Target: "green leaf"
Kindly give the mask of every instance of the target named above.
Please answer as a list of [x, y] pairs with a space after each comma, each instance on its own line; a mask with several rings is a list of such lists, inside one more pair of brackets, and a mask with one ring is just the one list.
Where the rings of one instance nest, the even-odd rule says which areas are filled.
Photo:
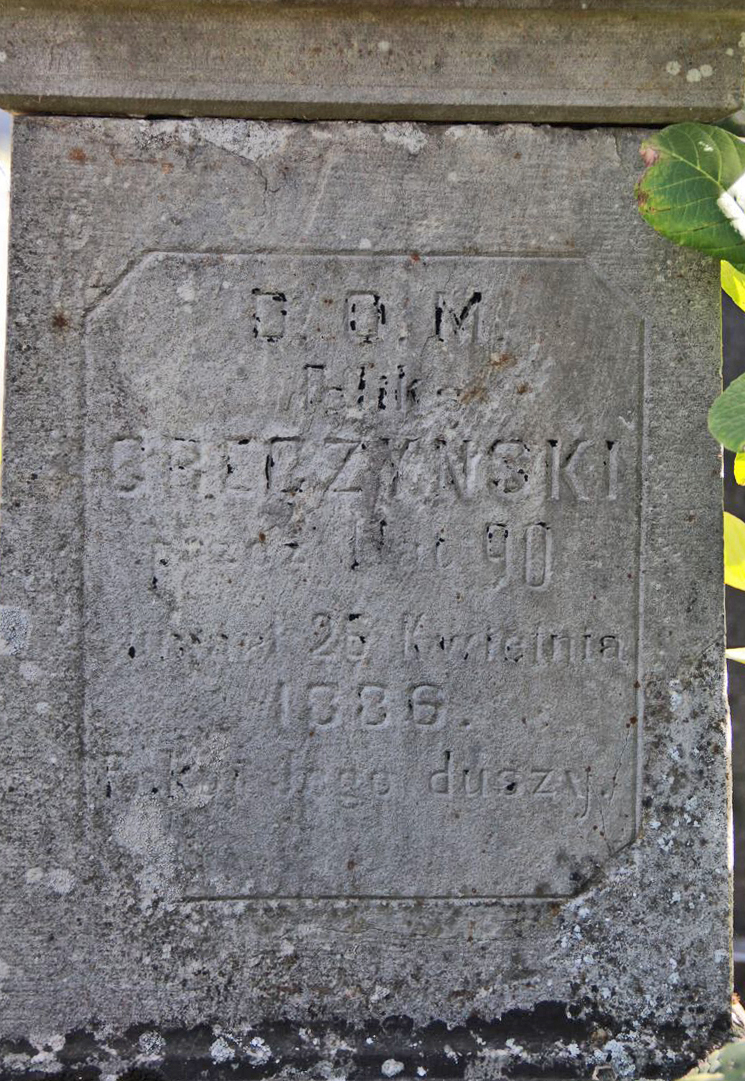
[[724, 570], [725, 584], [741, 590], [745, 590], [745, 523], [728, 512], [724, 512]]
[[730, 190], [745, 173], [745, 143], [731, 133], [713, 125], [687, 122], [673, 125], [655, 133], [642, 143], [641, 154], [648, 168], [635, 189], [640, 212], [646, 221], [662, 235], [680, 244], [695, 248], [714, 258], [727, 261], [737, 268], [745, 269], [745, 186]]
[[732, 381], [721, 395], [716, 398], [708, 413], [708, 426], [713, 437], [726, 448], [738, 454], [745, 451], [745, 373]]

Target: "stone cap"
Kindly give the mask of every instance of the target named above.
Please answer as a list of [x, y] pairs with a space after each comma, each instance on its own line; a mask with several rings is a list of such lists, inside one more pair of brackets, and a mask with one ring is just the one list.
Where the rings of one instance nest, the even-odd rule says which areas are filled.
[[19, 112], [276, 118], [663, 124], [689, 118], [717, 120], [742, 105], [745, 50], [745, 10], [739, 5], [724, 5], [708, 0], [662, 0], [653, 4], [622, 0], [468, 0], [467, 4], [446, 0], [326, 0], [325, 4], [292, 0], [4, 0], [0, 6], [0, 106]]

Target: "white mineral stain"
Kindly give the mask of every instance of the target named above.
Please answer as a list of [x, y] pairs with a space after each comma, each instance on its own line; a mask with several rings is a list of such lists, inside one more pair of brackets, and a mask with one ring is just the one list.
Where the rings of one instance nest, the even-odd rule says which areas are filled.
[[610, 1040], [603, 1046], [603, 1050], [610, 1059], [617, 1076], [621, 1078], [634, 1076], [635, 1071], [635, 1066], [628, 1053], [621, 1043], [616, 1040]]
[[341, 1037], [334, 1033], [330, 1033], [326, 1039], [324, 1047], [326, 1054], [331, 1056], [332, 1059], [341, 1052], [346, 1052], [353, 1053], [356, 1048]]
[[391, 43], [386, 40], [382, 40], [378, 42], [377, 48], [380, 53], [384, 54], [388, 54], [391, 50]]
[[223, 1037], [218, 1037], [210, 1047], [210, 1055], [215, 1063], [220, 1064], [227, 1062], [234, 1058], [235, 1054], [234, 1050]]
[[405, 147], [412, 156], [419, 153], [426, 144], [427, 138], [423, 131], [416, 125], [408, 122], [400, 123], [386, 123], [381, 125], [385, 142]]
[[674, 61], [669, 61], [666, 65], [666, 69], [667, 73], [674, 76], [679, 74], [681, 70], [681, 65], [678, 61], [672, 60]]
[[204, 129], [202, 137], [211, 144], [253, 162], [275, 155], [283, 150], [287, 141], [287, 131], [284, 127], [260, 121], [254, 121], [247, 124], [240, 122], [227, 120], [214, 122]]
[[286, 129], [264, 122], [255, 121], [250, 126], [250, 139], [249, 146], [244, 156], [253, 161], [280, 153], [284, 148], [288, 138]]
[[741, 49], [745, 49], [745, 32], [743, 32], [739, 40], [738, 45]]
[[193, 283], [189, 282], [185, 282], [178, 286], [176, 291], [179, 298], [186, 303], [191, 303], [195, 300], [196, 294]]
[[0, 63], [2, 63], [6, 62], [7, 58], [7, 54], [4, 50], [0, 50]]
[[31, 662], [23, 662], [19, 667], [20, 674], [27, 682], [36, 682], [42, 674], [41, 668], [37, 665]]
[[37, 1052], [31, 1061], [35, 1062], [44, 1061], [40, 1056], [53, 1056], [63, 1049], [66, 1039], [64, 1035], [56, 1033], [38, 1032], [31, 1032], [29, 1035], [29, 1041], [33, 1046]]
[[702, 64], [699, 69], [701, 73], [702, 77], [707, 78], [713, 76], [713, 69], [711, 65], [707, 64]]
[[734, 56], [734, 49], [730, 47], [729, 46], [726, 50], [726, 54], [729, 56]]
[[46, 883], [50, 889], [59, 895], [66, 895], [72, 891], [75, 881], [74, 875], [69, 870], [62, 868], [53, 868], [46, 874]]
[[137, 875], [141, 892], [141, 908], [145, 912], [150, 910], [155, 900], [167, 895], [169, 885], [175, 873], [175, 848], [173, 838], [167, 833], [162, 806], [144, 797], [137, 797], [130, 805], [114, 831], [115, 840], [135, 858], [137, 865]]
[[675, 713], [680, 710], [683, 704], [682, 686], [679, 680], [672, 680], [669, 685], [669, 698], [671, 711]]
[[[154, 122], [143, 119], [139, 119], [137, 122], [140, 132], [148, 137], [152, 134], [157, 134], [160, 136], [174, 136], [183, 133], [178, 123], [174, 120], [163, 120]], [[188, 129], [184, 128], [184, 132]]]
[[53, 1051], [40, 1051], [29, 1060], [29, 1064], [33, 1067], [33, 1072], [51, 1075], [59, 1073], [63, 1070], [63, 1064], [59, 1062]]
[[39, 867], [30, 867], [25, 874], [25, 879], [26, 883], [32, 885], [40, 883], [44, 877], [43, 869]]
[[363, 250], [368, 250], [372, 248], [372, 244], [369, 238], [364, 237], [360, 239], [358, 247]]
[[398, 1060], [391, 1058], [384, 1061], [381, 1067], [381, 1073], [386, 1077], [393, 1077], [404, 1071], [404, 1064]]
[[166, 1041], [157, 1031], [146, 1031], [141, 1034], [138, 1041], [139, 1048], [142, 1055], [148, 1059], [157, 1058], [162, 1058], [165, 1052], [166, 1046]]
[[702, 75], [700, 69], [696, 68], [690, 68], [686, 74], [686, 80], [690, 83], [696, 83], [701, 81]]
[[255, 1036], [250, 1041], [249, 1047], [246, 1050], [246, 1055], [252, 1065], [257, 1066], [266, 1064], [271, 1059], [271, 1048], [262, 1038]]

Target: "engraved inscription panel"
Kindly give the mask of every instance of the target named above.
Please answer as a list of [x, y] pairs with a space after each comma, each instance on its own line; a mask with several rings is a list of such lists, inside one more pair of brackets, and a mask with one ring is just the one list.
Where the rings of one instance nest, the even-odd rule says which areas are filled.
[[[355, 254], [151, 254], [144, 257], [90, 316], [87, 374], [86, 516], [87, 706], [90, 800], [105, 837], [135, 800], [153, 807], [168, 836], [182, 896], [311, 897], [479, 897], [568, 895], [634, 834], [636, 792], [639, 502], [642, 368], [641, 320], [580, 258], [359, 253]], [[148, 761], [146, 774], [128, 763]]]

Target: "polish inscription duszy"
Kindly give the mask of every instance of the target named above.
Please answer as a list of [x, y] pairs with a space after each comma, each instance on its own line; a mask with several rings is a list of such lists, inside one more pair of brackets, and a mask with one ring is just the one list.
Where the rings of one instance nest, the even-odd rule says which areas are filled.
[[186, 897], [545, 897], [569, 895], [634, 834], [637, 764], [642, 323], [580, 258], [361, 252], [284, 254], [154, 253], [145, 255], [89, 316], [87, 368], [86, 523], [87, 689], [86, 728], [93, 802], [115, 817], [132, 800], [155, 800], [169, 833], [180, 893]]

